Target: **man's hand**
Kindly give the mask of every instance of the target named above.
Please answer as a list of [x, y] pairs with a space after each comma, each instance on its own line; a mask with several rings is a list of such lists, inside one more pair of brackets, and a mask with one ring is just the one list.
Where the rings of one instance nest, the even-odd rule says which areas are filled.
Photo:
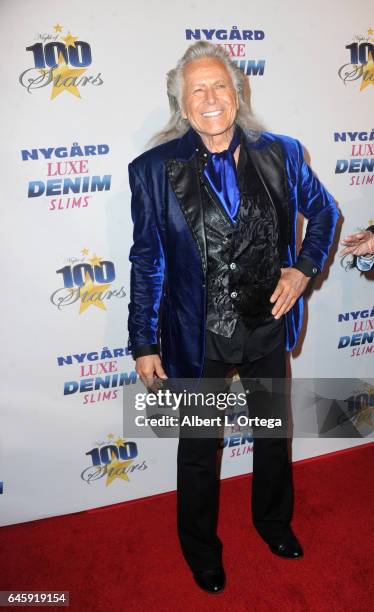
[[136, 358], [136, 364], [135, 369], [137, 373], [147, 388], [151, 388], [157, 379], [167, 379], [167, 376], [161, 364], [161, 360], [159, 355], [153, 354], [140, 357]]
[[369, 230], [365, 230], [351, 235], [346, 236], [341, 242], [346, 247], [338, 254], [341, 256], [352, 254], [358, 256], [364, 256], [370, 254], [374, 254], [374, 233]]
[[304, 291], [310, 279], [300, 271], [294, 268], [281, 268], [281, 277], [270, 299], [270, 302], [275, 304], [271, 312], [276, 320], [278, 319], [283, 315], [289, 311], [295, 303], [298, 298]]

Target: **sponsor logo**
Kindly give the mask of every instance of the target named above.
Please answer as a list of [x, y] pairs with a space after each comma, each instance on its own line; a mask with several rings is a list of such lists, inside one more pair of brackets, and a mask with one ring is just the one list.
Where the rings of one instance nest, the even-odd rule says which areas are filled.
[[82, 248], [80, 257], [69, 257], [61, 268], [57, 269], [56, 273], [62, 281], [63, 286], [58, 288], [50, 295], [50, 302], [60, 310], [66, 307], [79, 304], [79, 314], [85, 313], [91, 306], [105, 311], [107, 303], [116, 299], [122, 299], [127, 296], [123, 286], [119, 287], [113, 285], [116, 278], [115, 267], [113, 262], [98, 256], [95, 253], [90, 256], [88, 248]]
[[[253, 436], [252, 432], [245, 423], [245, 420], [248, 416], [248, 406], [238, 405], [237, 406], [229, 407], [226, 411], [226, 421], [225, 434], [220, 446], [224, 450], [226, 457], [233, 458], [253, 453]], [[240, 378], [238, 374], [235, 374], [232, 379], [233, 384], [240, 383]]]
[[344, 84], [359, 82], [360, 86], [359, 91], [361, 92], [366, 89], [369, 85], [374, 85], [374, 37], [373, 39], [374, 29], [370, 27], [363, 35], [354, 34], [352, 42], [345, 46], [348, 57], [347, 62], [340, 66], [338, 70], [338, 75]]
[[90, 166], [97, 164], [97, 160], [110, 152], [108, 144], [88, 145], [81, 146], [75, 141], [70, 147], [64, 146], [27, 149], [21, 149], [21, 159], [25, 162], [36, 161], [43, 162], [43, 169], [39, 166], [39, 178], [34, 178], [28, 182], [27, 198], [34, 201], [47, 200], [50, 211], [59, 211], [83, 209], [88, 206], [97, 193], [111, 190], [111, 174], [104, 174], [92, 173]]
[[[231, 458], [253, 453], [253, 437], [251, 433], [247, 431], [244, 432], [240, 431], [240, 427], [238, 424], [237, 428], [237, 432], [227, 436], [225, 436], [221, 444], [221, 448], [225, 449], [227, 453], [227, 456]], [[244, 414], [247, 416], [247, 413]]]
[[344, 425], [345, 421], [351, 421], [355, 427], [359, 430], [363, 427], [367, 426], [372, 429], [374, 425], [374, 387], [370, 384], [364, 383], [361, 389], [345, 400], [347, 405], [347, 412], [346, 416], [341, 418], [341, 424]]
[[82, 399], [83, 405], [89, 405], [100, 402], [111, 400], [116, 400], [118, 397], [119, 388], [125, 386], [136, 383], [137, 379], [136, 371], [122, 371], [121, 359], [126, 358], [130, 353], [127, 348], [115, 348], [103, 347], [101, 350], [78, 353], [57, 357], [57, 364], [59, 367], [74, 366], [68, 370], [74, 369], [74, 378], [71, 377], [63, 383], [63, 396], [70, 396], [78, 393]]
[[372, 382], [364, 381], [356, 381], [355, 386], [351, 394], [344, 399], [331, 401], [330, 406], [326, 406], [326, 400], [319, 397], [322, 401], [317, 402], [317, 418], [320, 435], [330, 437], [372, 437], [374, 428], [374, 387]]
[[345, 132], [334, 132], [334, 142], [345, 143], [343, 157], [336, 160], [335, 174], [343, 175], [348, 178], [350, 186], [374, 185], [374, 129], [369, 132], [365, 131]]
[[84, 454], [90, 459], [90, 465], [81, 471], [81, 479], [89, 485], [98, 481], [105, 482], [106, 488], [116, 480], [130, 482], [134, 474], [148, 469], [147, 462], [139, 457], [137, 442], [126, 440], [120, 436], [116, 437], [110, 432], [104, 442], [96, 442], [94, 447]]
[[350, 328], [345, 330], [345, 335], [341, 335], [338, 342], [338, 350], [350, 349], [350, 357], [357, 357], [370, 354], [374, 354], [374, 307], [361, 310], [347, 312], [338, 314], [338, 322]]
[[223, 47], [230, 56], [233, 62], [248, 76], [263, 76], [265, 68], [265, 59], [258, 59], [253, 57], [253, 44], [257, 42], [262, 41], [265, 37], [265, 32], [262, 30], [242, 29], [237, 26], [233, 26], [230, 28], [187, 28], [185, 31], [185, 39], [192, 42], [202, 40], [211, 42]]
[[19, 75], [19, 81], [29, 94], [46, 88], [51, 90], [50, 100], [54, 100], [61, 94], [65, 92], [81, 99], [81, 91], [88, 86], [100, 86], [104, 83], [101, 72], [89, 73], [92, 62], [92, 48], [90, 44], [78, 36], [74, 36], [63, 26], [58, 23], [48, 32], [39, 32], [34, 35], [34, 43], [25, 48], [30, 57], [30, 65]]

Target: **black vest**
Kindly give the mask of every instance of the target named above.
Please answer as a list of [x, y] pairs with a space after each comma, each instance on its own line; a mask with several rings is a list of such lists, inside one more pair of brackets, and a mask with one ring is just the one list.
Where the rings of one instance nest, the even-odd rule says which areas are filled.
[[259, 327], [269, 316], [273, 307], [269, 300], [280, 277], [279, 234], [277, 214], [271, 201], [243, 145], [242, 144], [237, 171], [241, 198], [235, 225], [234, 226], [203, 175], [204, 164], [200, 163], [200, 175], [207, 249], [207, 312], [206, 329], [228, 338], [232, 336], [239, 316], [250, 332]]

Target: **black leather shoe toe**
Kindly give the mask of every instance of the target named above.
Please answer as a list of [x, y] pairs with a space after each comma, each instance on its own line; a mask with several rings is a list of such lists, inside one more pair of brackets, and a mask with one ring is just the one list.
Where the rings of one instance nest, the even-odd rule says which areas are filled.
[[199, 587], [205, 591], [213, 594], [222, 592], [225, 586], [226, 579], [225, 574], [223, 568], [217, 568], [213, 570], [198, 571], [193, 574], [195, 580]]
[[288, 539], [281, 543], [274, 545], [268, 544], [271, 552], [281, 557], [289, 559], [295, 559], [303, 557], [303, 551], [301, 546], [296, 537], [291, 538], [293, 539]]

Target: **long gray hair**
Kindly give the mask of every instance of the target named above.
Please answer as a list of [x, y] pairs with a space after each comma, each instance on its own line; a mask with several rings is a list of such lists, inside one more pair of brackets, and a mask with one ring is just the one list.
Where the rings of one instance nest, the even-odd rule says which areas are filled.
[[183, 71], [186, 64], [194, 60], [208, 57], [220, 60], [227, 68], [238, 96], [239, 106], [236, 118], [236, 123], [245, 130], [252, 139], [257, 139], [260, 131], [264, 129], [253, 116], [250, 105], [250, 92], [248, 82], [243, 73], [234, 63], [227, 52], [221, 47], [205, 41], [198, 41], [188, 47], [186, 51], [175, 67], [167, 73], [167, 92], [170, 109], [170, 118], [165, 127], [153, 136], [148, 143], [147, 148], [151, 148], [182, 136], [188, 131], [190, 125], [187, 119], [183, 119], [181, 112], [181, 102], [183, 90]]

